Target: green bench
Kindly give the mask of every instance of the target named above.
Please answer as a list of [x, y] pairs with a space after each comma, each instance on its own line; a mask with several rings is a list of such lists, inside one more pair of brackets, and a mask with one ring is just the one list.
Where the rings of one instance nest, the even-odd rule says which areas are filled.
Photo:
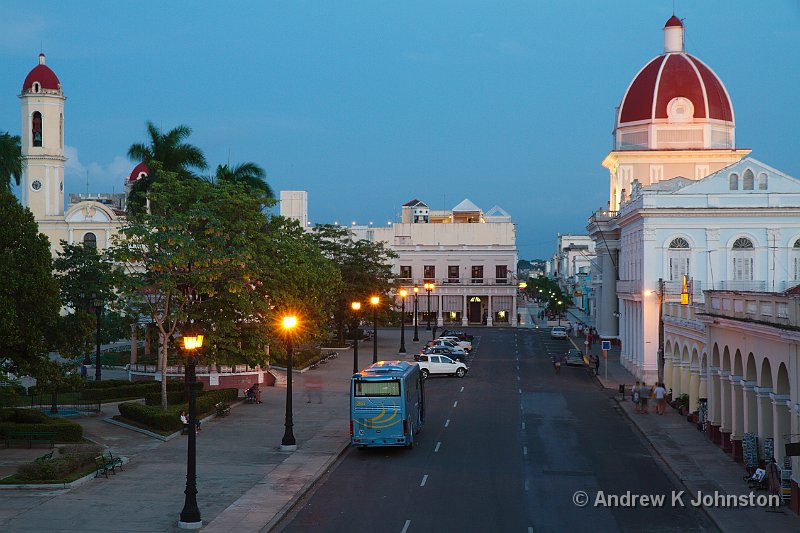
[[220, 403], [215, 404], [216, 412], [216, 416], [223, 417], [229, 415], [231, 411], [231, 407], [222, 402], [218, 402]]
[[54, 440], [56, 436], [56, 432], [9, 432], [5, 434], [5, 442], [6, 448], [10, 447], [12, 441], [20, 441], [27, 442], [30, 449], [34, 443], [49, 443], [51, 448], [54, 447]]
[[114, 458], [112, 453], [109, 451], [108, 453], [95, 457], [96, 472], [95, 477], [96, 478], [102, 475], [108, 478], [108, 473], [116, 474], [116, 469], [123, 471], [121, 458]]

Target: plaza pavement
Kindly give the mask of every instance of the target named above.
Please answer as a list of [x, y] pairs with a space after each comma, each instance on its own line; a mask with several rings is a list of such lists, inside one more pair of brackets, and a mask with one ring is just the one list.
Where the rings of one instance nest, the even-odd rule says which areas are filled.
[[[637, 379], [620, 364], [620, 346], [612, 345], [607, 361], [603, 360], [601, 345], [597, 343], [590, 346], [589, 353], [600, 357], [601, 365], [597, 381], [616, 402], [620, 409], [668, 468], [685, 490], [682, 500], [687, 506], [696, 493], [713, 494], [747, 495], [751, 492], [743, 478], [747, 473], [742, 465], [736, 462], [675, 410], [668, 406], [665, 415], [637, 413], [630, 399], [630, 392]], [[760, 531], [783, 532], [800, 531], [800, 517], [783, 505], [779, 510], [754, 507], [725, 508], [721, 507], [702, 507], [722, 532], [745, 532]], [[574, 326], [578, 320], [588, 325], [593, 325], [591, 318], [577, 308], [571, 308], [567, 313]], [[584, 353], [584, 337], [577, 337], [574, 328], [569, 341]], [[531, 303], [528, 313], [535, 319], [539, 309]], [[626, 385], [625, 400], [618, 391], [620, 383]], [[536, 320], [528, 327], [545, 326]], [[766, 491], [755, 491], [755, 495], [765, 495]]]
[[[206, 532], [269, 532], [349, 446], [348, 386], [353, 364], [351, 350], [315, 369], [295, 375], [293, 401], [296, 452], [280, 452], [279, 447], [284, 431], [285, 399], [285, 376], [276, 387], [263, 388], [261, 404], [237, 404], [229, 417], [206, 419], [198, 436], [197, 499]], [[91, 479], [73, 489], [0, 490], [0, 531], [73, 532], [115, 531], [132, 532], [178, 531], [177, 522], [184, 500], [186, 465], [186, 437], [177, 435], [165, 441], [108, 423], [105, 419], [118, 413], [116, 404], [107, 404], [101, 417], [80, 417], [87, 438], [105, 445], [128, 460], [124, 471], [106, 478]], [[686, 502], [700, 489], [705, 493], [747, 494], [748, 488], [742, 478], [745, 470], [669, 407], [666, 416], [635, 414], [628, 393], [622, 402], [617, 384], [632, 385], [636, 379], [619, 364], [619, 349], [613, 346], [608, 359], [608, 379], [602, 366], [598, 382], [606, 391], [687, 491]], [[800, 518], [783, 506], [777, 513], [757, 508], [704, 508], [722, 531], [800, 531]], [[45, 452], [41, 449], [0, 449], [0, 474]], [[399, 330], [379, 330], [379, 358], [398, 358]], [[521, 328], [546, 327], [536, 320], [537, 307], [523, 304], [520, 308]], [[368, 365], [372, 356], [372, 341], [359, 343], [359, 369]], [[412, 342], [412, 329], [406, 329], [407, 359], [421, 344]], [[308, 385], [323, 387], [320, 394], [308, 397]], [[588, 317], [573, 309], [573, 318], [589, 323]], [[423, 341], [431, 335], [422, 328], [418, 334]], [[600, 355], [599, 344], [590, 349]]]

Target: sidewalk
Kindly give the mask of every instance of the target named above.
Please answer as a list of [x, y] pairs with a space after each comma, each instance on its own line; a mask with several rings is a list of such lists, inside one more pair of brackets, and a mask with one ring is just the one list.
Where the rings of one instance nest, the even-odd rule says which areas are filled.
[[[204, 525], [203, 531], [222, 532], [250, 532], [269, 531], [326, 471], [349, 445], [349, 380], [354, 365], [352, 349], [306, 373], [293, 372], [293, 431], [297, 444], [296, 452], [280, 452], [279, 447], [284, 432], [286, 386], [262, 388], [262, 404], [241, 404], [234, 407], [230, 416], [206, 421], [197, 437], [197, 499]], [[104, 404], [102, 416], [75, 419], [84, 427], [86, 437], [110, 447], [113, 453], [130, 459], [123, 471], [109, 477], [93, 479], [73, 489], [45, 490], [0, 490], [0, 530], [5, 532], [178, 531], [177, 522], [184, 503], [186, 476], [186, 436], [180, 436], [164, 441], [114, 425], [103, 420], [118, 413], [116, 404]], [[399, 330], [378, 330], [379, 358], [384, 359], [398, 358]], [[29, 460], [28, 455], [39, 456], [47, 450], [0, 450], [0, 464]], [[372, 358], [372, 341], [359, 344], [359, 369], [368, 366]], [[306, 386], [310, 384], [317, 391], [321, 382], [323, 391], [308, 398]], [[406, 341], [409, 357], [421, 343]], [[420, 339], [428, 340], [430, 333], [422, 329]]]
[[[601, 345], [597, 343], [589, 347], [589, 354], [600, 356], [601, 366], [597, 381], [612, 394], [620, 408], [649, 443], [687, 491], [682, 500], [687, 504], [700, 492], [706, 495], [720, 494], [747, 495], [751, 492], [743, 478], [747, 474], [744, 468], [712, 442], [691, 423], [669, 406], [664, 416], [636, 413], [629, 392], [637, 379], [620, 364], [620, 346], [612, 345], [607, 361], [603, 361]], [[704, 511], [723, 532], [773, 531], [778, 532], [800, 531], [800, 517], [783, 505], [777, 512], [758, 507], [704, 507]], [[592, 319], [578, 309], [570, 309], [567, 313], [569, 319], [593, 325]], [[583, 352], [585, 347], [583, 337], [572, 337], [571, 342]], [[620, 384], [626, 384], [626, 394], [623, 402], [619, 389]], [[766, 491], [756, 491], [755, 495], [766, 495]]]

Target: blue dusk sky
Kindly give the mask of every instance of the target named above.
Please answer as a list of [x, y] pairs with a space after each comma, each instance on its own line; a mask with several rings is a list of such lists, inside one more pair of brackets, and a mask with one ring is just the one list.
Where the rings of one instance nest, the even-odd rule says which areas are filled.
[[0, 13], [0, 129], [20, 134], [19, 94], [23, 80], [44, 50], [67, 95], [65, 122], [67, 153], [66, 192], [83, 192], [95, 192], [118, 192], [134, 165], [125, 156], [131, 143], [146, 141], [146, 119], [167, 130], [182, 123], [194, 129], [190, 141], [204, 150], [210, 165], [251, 161], [264, 167], [274, 190], [307, 190], [310, 221], [385, 225], [399, 217], [400, 206], [415, 197], [436, 209], [450, 209], [466, 197], [485, 210], [499, 204], [516, 222], [520, 258], [545, 258], [555, 251], [556, 233], [583, 233], [590, 213], [607, 205], [609, 176], [600, 163], [611, 148], [615, 108], [638, 70], [664, 50], [662, 28], [674, 10], [685, 21], [687, 50], [710, 66], [726, 85], [735, 107], [737, 147], [753, 149], [752, 156], [790, 175], [800, 178], [800, 3], [796, 0], [677, 0], [377, 1], [88, 1], [4, 1]]

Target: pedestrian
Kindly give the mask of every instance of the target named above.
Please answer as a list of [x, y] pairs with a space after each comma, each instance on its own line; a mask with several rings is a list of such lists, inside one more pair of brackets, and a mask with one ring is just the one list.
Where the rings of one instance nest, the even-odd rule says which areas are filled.
[[659, 415], [663, 415], [665, 410], [666, 404], [666, 390], [663, 382], [659, 382], [656, 387], [654, 391], [654, 395], [656, 402], [656, 411]]
[[771, 460], [766, 469], [766, 477], [769, 494], [778, 496], [778, 501], [780, 501], [780, 494], [781, 486], [780, 471], [777, 465], [774, 456]]
[[639, 401], [640, 405], [640, 413], [647, 414], [648, 412], [648, 400], [653, 393], [643, 380], [640, 389]]
[[307, 403], [312, 403], [314, 400], [321, 405], [322, 401], [322, 381], [320, 377], [312, 375], [308, 375], [305, 380], [305, 384], [307, 397]]
[[565, 329], [568, 336], [571, 335], [572, 329], [572, 327], [571, 322], [567, 321]]
[[586, 339], [588, 340], [586, 342], [590, 345], [592, 345], [593, 341], [592, 333], [591, 332], [591, 328], [590, 328], [587, 333]]
[[80, 374], [82, 379], [85, 380], [87, 379], [88, 370], [86, 365], [83, 361], [80, 366]]
[[594, 367], [595, 375], [599, 375], [600, 363], [600, 359], [598, 355], [594, 355], [592, 356], [593, 360], [593, 363]]
[[[184, 410], [181, 410], [179, 414], [180, 419], [183, 425], [184, 431], [188, 433], [189, 421], [188, 416]], [[201, 432], [201, 421], [197, 419], [195, 420], [196, 432]]]
[[640, 382], [637, 380], [635, 385], [632, 390], [631, 398], [636, 412], [640, 412]]
[[561, 353], [556, 353], [553, 357], [553, 361], [556, 374], [560, 374], [562, 359]]

